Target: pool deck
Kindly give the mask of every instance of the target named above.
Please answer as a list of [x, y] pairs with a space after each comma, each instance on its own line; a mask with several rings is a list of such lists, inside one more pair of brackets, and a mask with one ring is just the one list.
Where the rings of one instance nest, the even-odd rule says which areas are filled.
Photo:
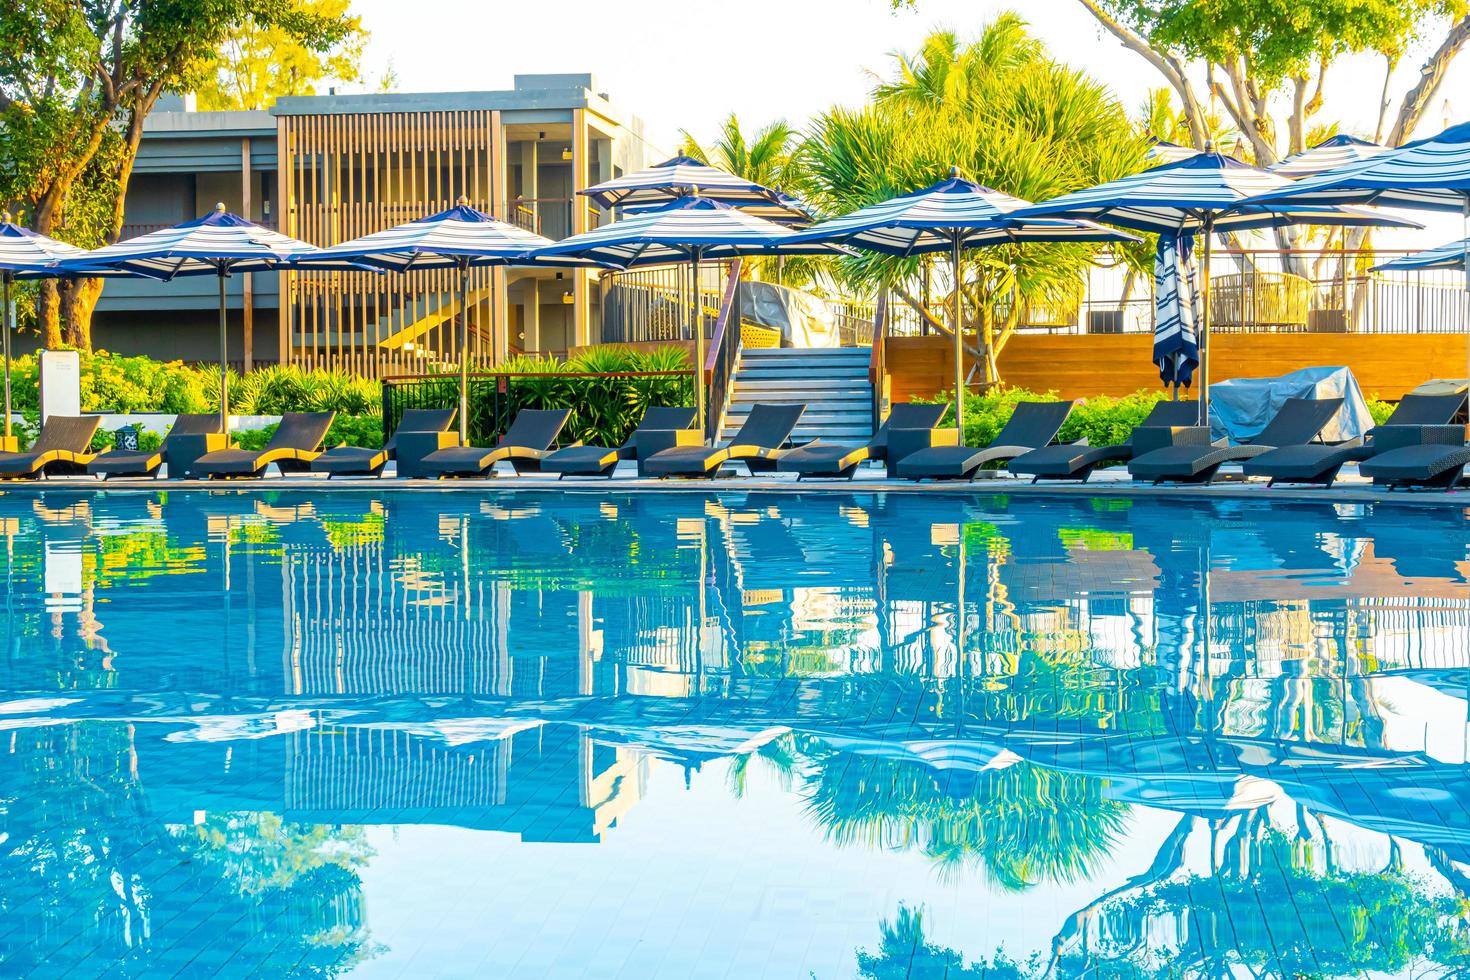
[[562, 490], [566, 492], [669, 493], [694, 492], [881, 493], [998, 494], [1050, 497], [1097, 497], [1235, 500], [1351, 505], [1391, 503], [1397, 505], [1470, 508], [1470, 489], [1423, 491], [1391, 491], [1371, 484], [1349, 469], [1332, 488], [1283, 485], [1269, 488], [1264, 481], [1243, 481], [1238, 468], [1224, 470], [1216, 483], [1208, 486], [1137, 484], [1122, 470], [1097, 472], [1088, 483], [1060, 482], [1035, 483], [1003, 473], [969, 483], [958, 481], [915, 482], [885, 479], [877, 467], [860, 473], [852, 480], [799, 480], [790, 475], [750, 477], [739, 467], [738, 474], [714, 479], [680, 480], [637, 479], [630, 464], [625, 464], [626, 477], [561, 479], [539, 476], [516, 476], [505, 466], [499, 466], [495, 477], [446, 480], [400, 480], [389, 474], [379, 478], [327, 478], [321, 475], [287, 476], [272, 475], [262, 479], [220, 481], [119, 478], [105, 480], [84, 476], [0, 482], [0, 493], [44, 493], [60, 491], [113, 492], [176, 490], [278, 490], [341, 492], [373, 490], [406, 490], [426, 492], [500, 492]]

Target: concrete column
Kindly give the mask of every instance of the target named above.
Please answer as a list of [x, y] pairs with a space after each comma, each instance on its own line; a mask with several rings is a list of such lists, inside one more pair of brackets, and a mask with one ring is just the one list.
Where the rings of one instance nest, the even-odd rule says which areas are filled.
[[[589, 144], [588, 115], [585, 109], [574, 109], [572, 124], [572, 176], [571, 227], [574, 235], [590, 229], [589, 213], [585, 200], [577, 193], [589, 186]], [[591, 272], [576, 268], [572, 273], [574, 303], [573, 307], [570, 346], [590, 345]]]
[[[492, 110], [491, 115], [489, 208], [490, 212], [503, 220], [509, 220], [506, 215], [508, 168], [504, 127], [500, 110]], [[508, 353], [509, 335], [508, 296], [508, 278], [503, 268], [491, 269], [490, 280], [492, 293], [489, 312], [492, 343], [491, 358], [492, 364], [497, 363]]]

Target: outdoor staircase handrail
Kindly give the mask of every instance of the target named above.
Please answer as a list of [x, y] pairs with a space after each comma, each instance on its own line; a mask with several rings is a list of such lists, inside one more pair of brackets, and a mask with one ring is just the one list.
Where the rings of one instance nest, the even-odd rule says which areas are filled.
[[732, 261], [720, 308], [703, 367], [707, 397], [705, 425], [706, 437], [712, 440], [716, 438], [728, 404], [731, 385], [740, 353], [741, 338], [740, 317], [738, 305], [741, 259]]

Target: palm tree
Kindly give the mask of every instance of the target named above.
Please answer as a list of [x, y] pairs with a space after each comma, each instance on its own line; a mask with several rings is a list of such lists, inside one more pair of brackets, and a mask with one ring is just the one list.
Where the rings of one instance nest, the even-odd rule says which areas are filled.
[[[844, 213], [933, 183], [957, 165], [970, 179], [1024, 199], [1039, 200], [1134, 172], [1143, 165], [1146, 137], [1107, 88], [1087, 75], [1054, 62], [1018, 15], [1009, 12], [988, 23], [974, 42], [964, 42], [948, 31], [932, 34], [912, 56], [896, 55], [893, 75], [877, 81], [869, 104], [859, 108], [835, 107], [817, 118], [793, 158], [794, 188], [823, 213]], [[1030, 307], [1069, 308], [1079, 300], [1083, 272], [1095, 253], [1094, 246], [1050, 245], [996, 247], [971, 254], [959, 280], [944, 287], [961, 290], [971, 312], [964, 329], [975, 334], [973, 349], [984, 351], [988, 382], [998, 380], [988, 368]], [[870, 290], [875, 283], [917, 293], [918, 260], [868, 256], [828, 265], [833, 280], [851, 290]]]
[[731, 113], [725, 120], [715, 141], [705, 148], [686, 130], [681, 130], [682, 152], [702, 162], [722, 169], [756, 183], [779, 190], [785, 189], [796, 131], [783, 120], [769, 122], [747, 141], [736, 113]]

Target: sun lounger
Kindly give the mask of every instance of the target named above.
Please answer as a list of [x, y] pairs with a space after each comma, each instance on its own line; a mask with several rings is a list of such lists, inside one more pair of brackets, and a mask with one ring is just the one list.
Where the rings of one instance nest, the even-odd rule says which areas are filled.
[[1381, 448], [1375, 455], [1359, 464], [1359, 473], [1388, 488], [1449, 489], [1459, 483], [1470, 460], [1470, 448], [1465, 445], [1465, 427], [1457, 424], [1442, 426], [1412, 426], [1380, 427], [1377, 441]]
[[[696, 413], [693, 408], [653, 406], [647, 409], [639, 424], [623, 445], [616, 447], [586, 446], [571, 446], [554, 451], [542, 461], [542, 473], [557, 473], [559, 478], [566, 476], [601, 476], [612, 477], [620, 461], [640, 459], [640, 442], [643, 448], [642, 455], [649, 455], [649, 446], [656, 444], [654, 433], [697, 435], [689, 427], [693, 424]], [[671, 447], [676, 444], [674, 440], [669, 440], [659, 449]]]
[[1245, 462], [1280, 447], [1307, 444], [1317, 439], [1322, 430], [1337, 413], [1342, 405], [1342, 398], [1324, 399], [1288, 398], [1255, 440], [1247, 444], [1219, 447], [1211, 445], [1173, 445], [1137, 455], [1128, 465], [1129, 473], [1137, 480], [1149, 480], [1156, 484], [1162, 482], [1211, 483], [1222, 465], [1229, 462]]
[[[114, 449], [99, 455], [87, 465], [87, 472], [107, 478], [117, 476], [151, 477], [156, 475], [164, 463], [168, 461], [171, 448], [177, 448], [188, 437], [220, 433], [220, 416], [216, 413], [201, 414], [179, 414], [158, 450], [152, 451]], [[179, 475], [171, 471], [171, 476]]]
[[779, 452], [786, 443], [805, 409], [805, 405], [792, 405], [759, 403], [754, 406], [741, 428], [726, 446], [718, 448], [699, 446], [677, 446], [655, 453], [644, 464], [644, 470], [649, 476], [713, 477], [725, 462], [744, 461], [751, 468], [769, 469], [769, 465], [762, 467], [762, 463], [773, 464]]
[[263, 450], [253, 451], [232, 447], [205, 454], [196, 461], [193, 471], [207, 478], [262, 477], [268, 466], [274, 463], [282, 473], [303, 472], [320, 454], [320, 449], [335, 416], [335, 412], [293, 413], [283, 414], [281, 423]]
[[[1191, 401], [1158, 401], [1124, 443], [1104, 446], [1090, 446], [1084, 443], [1045, 446], [1023, 454], [1008, 463], [1009, 472], [1033, 476], [1033, 482], [1043, 479], [1087, 481], [1096, 468], [1108, 461], [1127, 461], [1144, 452], [1188, 441], [1198, 442], [1204, 430], [1196, 425], [1199, 417], [1199, 403]], [[1205, 436], [1203, 444], [1210, 442]]]
[[448, 429], [456, 414], [456, 409], [409, 409], [404, 411], [393, 434], [381, 448], [342, 446], [329, 449], [310, 463], [313, 472], [325, 472], [330, 476], [347, 475], [378, 476], [388, 461], [396, 457], [397, 441], [400, 433], [417, 432], [442, 432]]
[[888, 418], [869, 442], [860, 446], [815, 442], [782, 452], [776, 462], [777, 472], [797, 472], [798, 478], [809, 477], [852, 478], [861, 462], [887, 460], [890, 430], [933, 430], [949, 407], [944, 404], [901, 403], [893, 406]]
[[[1328, 488], [1335, 482], [1343, 466], [1350, 462], [1362, 462], [1375, 456], [1384, 449], [1377, 436], [1388, 427], [1444, 427], [1452, 421], [1465, 404], [1465, 395], [1423, 395], [1407, 394], [1399, 403], [1384, 424], [1369, 431], [1362, 441], [1338, 446], [1330, 446], [1318, 443], [1280, 447], [1246, 462], [1244, 468], [1245, 475], [1267, 477], [1271, 485], [1279, 482], [1321, 485]], [[1403, 434], [1392, 448], [1403, 447]]]
[[28, 451], [20, 453], [0, 453], [0, 479], [44, 477], [51, 474], [69, 472], [81, 472], [96, 456], [87, 450], [100, 423], [99, 416], [64, 416], [52, 415], [46, 420], [35, 442]]
[[917, 480], [922, 479], [972, 480], [985, 463], [1011, 460], [1029, 451], [1049, 444], [1055, 437], [1073, 406], [1073, 401], [1059, 402], [1018, 402], [1011, 417], [989, 446], [981, 448], [953, 445], [929, 445], [907, 453], [897, 460], [890, 459], [891, 470], [900, 478]]
[[425, 475], [438, 478], [490, 475], [496, 463], [509, 460], [518, 475], [540, 472], [541, 464], [552, 452], [551, 448], [572, 414], [568, 409], [537, 410], [525, 409], [518, 413], [507, 431], [495, 448], [464, 446], [442, 448], [425, 455], [418, 466]]

